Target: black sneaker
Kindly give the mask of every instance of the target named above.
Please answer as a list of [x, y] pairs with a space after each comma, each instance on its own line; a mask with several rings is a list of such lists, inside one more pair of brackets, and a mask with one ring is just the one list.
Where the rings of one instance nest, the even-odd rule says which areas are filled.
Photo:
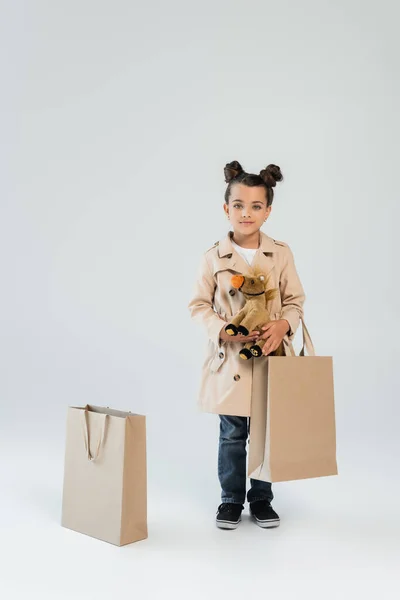
[[259, 526], [264, 528], [277, 527], [280, 523], [280, 519], [277, 513], [273, 509], [269, 501], [265, 500], [261, 500], [250, 503], [250, 514]]
[[243, 505], [236, 503], [222, 503], [218, 508], [216, 519], [216, 523], [219, 528], [228, 529], [233, 529], [237, 528], [241, 520], [241, 514], [244, 507]]

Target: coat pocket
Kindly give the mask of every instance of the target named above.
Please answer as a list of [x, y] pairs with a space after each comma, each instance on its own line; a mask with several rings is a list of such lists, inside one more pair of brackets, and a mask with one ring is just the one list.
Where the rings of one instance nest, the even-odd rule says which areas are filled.
[[219, 346], [214, 356], [211, 360], [210, 365], [210, 372], [215, 373], [219, 370], [226, 359], [226, 348]]

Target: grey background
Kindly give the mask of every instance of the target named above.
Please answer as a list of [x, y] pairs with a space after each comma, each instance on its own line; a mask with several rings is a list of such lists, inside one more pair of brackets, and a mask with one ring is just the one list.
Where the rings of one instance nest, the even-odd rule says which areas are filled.
[[[0, 591], [10, 598], [94, 598], [117, 597], [238, 598], [254, 592], [281, 598], [296, 597], [398, 597], [399, 587], [394, 570], [399, 558], [399, 357], [398, 242], [399, 76], [398, 5], [395, 1], [205, 2], [8, 1], [1, 2], [1, 243], [0, 514], [3, 557]], [[277, 187], [272, 213], [263, 231], [290, 244], [306, 293], [305, 316], [318, 354], [334, 356], [339, 477], [274, 484], [274, 505], [283, 522], [276, 531], [263, 531], [245, 519], [236, 533], [216, 530], [214, 518], [220, 491], [216, 473], [218, 416], [198, 413], [196, 399], [207, 338], [190, 320], [187, 308], [200, 255], [230, 229], [223, 211], [223, 166], [234, 158], [255, 173], [271, 162], [280, 165], [286, 181]], [[66, 406], [88, 403], [106, 405], [147, 415], [149, 539], [121, 549], [60, 528]], [[301, 330], [294, 345], [300, 347]]]

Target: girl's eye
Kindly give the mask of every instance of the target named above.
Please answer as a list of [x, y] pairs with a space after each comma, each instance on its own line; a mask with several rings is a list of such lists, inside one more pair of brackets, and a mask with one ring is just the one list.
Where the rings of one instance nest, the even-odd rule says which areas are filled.
[[[233, 207], [235, 208], [239, 208], [240, 210], [241, 206], [240, 204], [234, 204]], [[254, 209], [260, 210], [261, 208], [261, 206], [260, 205], [256, 205], [252, 208], [256, 208]]]

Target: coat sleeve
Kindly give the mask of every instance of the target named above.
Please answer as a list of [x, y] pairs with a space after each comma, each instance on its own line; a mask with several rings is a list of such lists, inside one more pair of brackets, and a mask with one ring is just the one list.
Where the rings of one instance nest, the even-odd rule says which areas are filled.
[[220, 330], [228, 323], [220, 317], [219, 317], [213, 307], [214, 292], [216, 287], [215, 281], [205, 253], [201, 260], [194, 286], [192, 296], [188, 305], [189, 310], [191, 314], [191, 318], [196, 322], [200, 322], [205, 326], [208, 336], [214, 343], [217, 346], [225, 345], [226, 342], [219, 339]]
[[293, 254], [289, 246], [286, 244], [284, 263], [280, 278], [280, 290], [282, 307], [281, 318], [289, 321], [290, 329], [287, 335], [291, 342], [294, 337], [300, 322], [300, 318], [303, 318], [303, 307], [305, 299], [305, 293], [296, 268]]

